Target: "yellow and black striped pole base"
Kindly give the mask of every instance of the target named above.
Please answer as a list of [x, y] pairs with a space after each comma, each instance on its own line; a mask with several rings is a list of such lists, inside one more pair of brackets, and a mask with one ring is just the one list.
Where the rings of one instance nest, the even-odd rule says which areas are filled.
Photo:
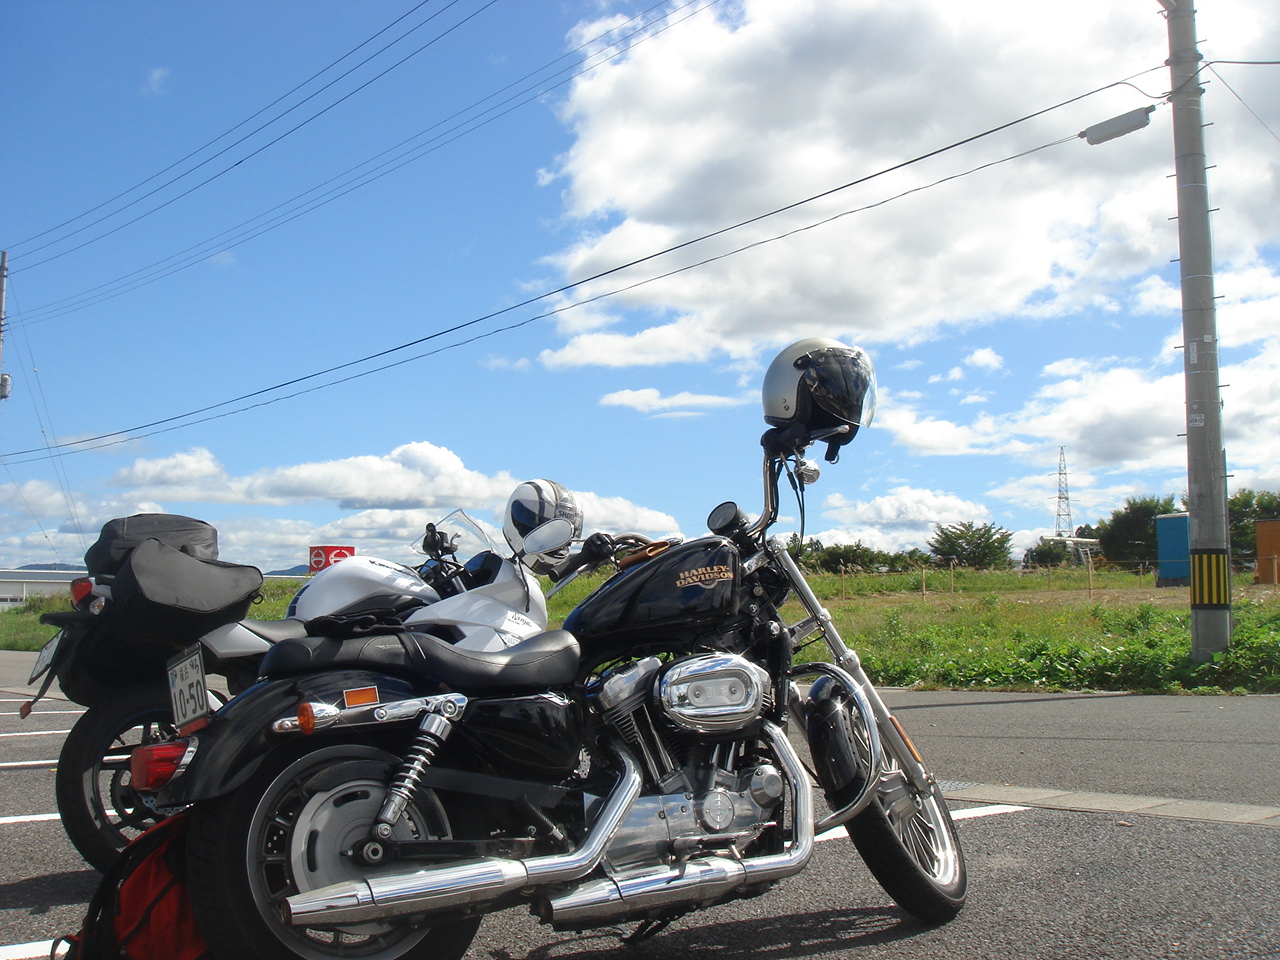
[[1191, 549], [1190, 554], [1191, 576], [1191, 609], [1196, 610], [1208, 610], [1231, 609], [1231, 571], [1228, 551], [1224, 549]]

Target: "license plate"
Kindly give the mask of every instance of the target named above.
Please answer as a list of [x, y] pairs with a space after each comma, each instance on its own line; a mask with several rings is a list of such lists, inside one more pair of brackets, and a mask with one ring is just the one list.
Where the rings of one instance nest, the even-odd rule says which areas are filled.
[[181, 731], [191, 724], [207, 716], [209, 712], [209, 696], [203, 668], [201, 645], [195, 644], [167, 662], [170, 696], [175, 725]]
[[32, 684], [49, 669], [54, 659], [64, 632], [60, 631], [45, 644], [39, 653], [32, 672], [28, 681], [28, 685]]

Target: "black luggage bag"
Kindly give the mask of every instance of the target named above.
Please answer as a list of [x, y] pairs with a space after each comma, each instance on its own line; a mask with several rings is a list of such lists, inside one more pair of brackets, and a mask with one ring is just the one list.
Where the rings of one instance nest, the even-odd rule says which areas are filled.
[[131, 639], [158, 642], [180, 649], [217, 627], [243, 619], [261, 587], [264, 578], [257, 567], [196, 558], [157, 539], [146, 539], [132, 550], [116, 575], [112, 587], [112, 601], [119, 619], [119, 631]]
[[190, 556], [205, 560], [218, 560], [217, 531], [211, 524], [189, 517], [167, 514], [138, 514], [108, 521], [102, 528], [98, 540], [85, 552], [84, 559], [90, 577], [116, 575], [131, 550], [147, 539], [156, 539]]

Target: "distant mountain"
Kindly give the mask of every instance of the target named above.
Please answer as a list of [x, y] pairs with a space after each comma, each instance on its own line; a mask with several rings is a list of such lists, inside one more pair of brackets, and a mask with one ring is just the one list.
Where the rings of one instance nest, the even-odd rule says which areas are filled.
[[82, 564], [52, 563], [45, 564], [31, 564], [22, 566], [17, 568], [18, 570], [31, 571], [62, 572], [87, 572], [87, 568]]
[[264, 575], [269, 576], [304, 577], [310, 573], [309, 565], [305, 564], [301, 564], [284, 570], [267, 571]]

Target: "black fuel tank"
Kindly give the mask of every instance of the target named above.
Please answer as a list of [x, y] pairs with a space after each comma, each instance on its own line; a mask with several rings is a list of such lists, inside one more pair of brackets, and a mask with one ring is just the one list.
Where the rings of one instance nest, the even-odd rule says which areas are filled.
[[728, 539], [710, 536], [676, 546], [617, 575], [580, 603], [566, 618], [562, 627], [574, 634], [585, 651], [601, 642], [610, 642], [636, 635], [661, 631], [683, 632], [687, 629], [699, 630], [737, 615], [741, 575], [739, 551]]

